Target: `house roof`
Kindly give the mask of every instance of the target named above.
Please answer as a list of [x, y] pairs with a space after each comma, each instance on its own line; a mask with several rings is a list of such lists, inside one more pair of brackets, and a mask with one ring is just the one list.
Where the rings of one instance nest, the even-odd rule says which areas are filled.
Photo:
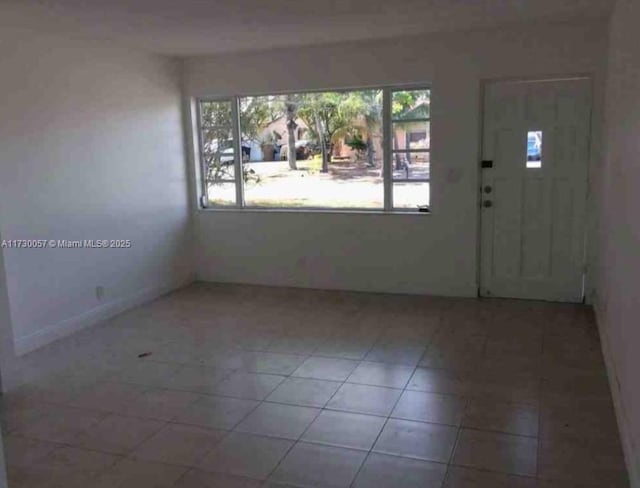
[[394, 116], [394, 119], [408, 120], [417, 119], [426, 119], [430, 118], [430, 103], [426, 101], [422, 101], [413, 107], [402, 113]]

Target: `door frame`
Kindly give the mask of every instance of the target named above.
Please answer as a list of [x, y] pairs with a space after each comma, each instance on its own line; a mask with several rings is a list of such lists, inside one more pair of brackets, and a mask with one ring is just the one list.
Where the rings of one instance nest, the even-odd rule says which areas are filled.
[[591, 295], [594, 290], [588, 282], [589, 274], [589, 252], [593, 235], [593, 216], [589, 212], [592, 208], [594, 193], [592, 189], [591, 174], [600, 141], [599, 136], [595, 129], [594, 118], [596, 114], [600, 114], [600, 107], [602, 103], [602, 81], [601, 76], [594, 72], [573, 72], [575, 73], [552, 74], [545, 76], [512, 76], [485, 78], [480, 79], [478, 108], [479, 112], [478, 131], [479, 142], [475, 170], [476, 204], [476, 217], [477, 221], [476, 230], [476, 287], [477, 298], [499, 298], [505, 300], [517, 300], [513, 298], [501, 297], [486, 297], [481, 294], [482, 282], [482, 233], [483, 229], [482, 212], [482, 173], [481, 162], [484, 151], [485, 105], [487, 86], [498, 83], [527, 83], [580, 80], [588, 80], [591, 88], [591, 96], [590, 117], [588, 126], [589, 142], [588, 146], [589, 150], [588, 165], [586, 175], [586, 211], [583, 241], [582, 264], [583, 271], [582, 290], [582, 303], [590, 303], [594, 300]]

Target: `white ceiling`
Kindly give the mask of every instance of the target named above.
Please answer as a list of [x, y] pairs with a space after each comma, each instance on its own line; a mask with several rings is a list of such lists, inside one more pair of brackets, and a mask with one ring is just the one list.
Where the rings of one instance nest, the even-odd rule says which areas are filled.
[[36, 13], [51, 25], [79, 36], [113, 40], [126, 45], [164, 54], [181, 55], [257, 50], [285, 46], [318, 44], [350, 40], [359, 40], [468, 29], [496, 27], [505, 24], [533, 21], [569, 21], [602, 18], [609, 14], [615, 0], [262, 0], [1, 0], [0, 3]]

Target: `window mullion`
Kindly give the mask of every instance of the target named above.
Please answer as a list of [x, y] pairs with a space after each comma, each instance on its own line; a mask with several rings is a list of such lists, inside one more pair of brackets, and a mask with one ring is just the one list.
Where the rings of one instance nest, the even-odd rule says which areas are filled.
[[391, 149], [392, 131], [391, 114], [392, 110], [391, 105], [391, 90], [388, 88], [383, 88], [383, 107], [382, 111], [383, 131], [383, 176], [384, 198], [384, 211], [391, 211], [393, 208], [393, 197], [392, 192], [393, 188], [392, 175], [391, 158], [392, 153]]
[[209, 203], [208, 190], [208, 183], [207, 178], [208, 174], [204, 158], [204, 149], [202, 125], [202, 112], [200, 104], [200, 101], [196, 101], [195, 106], [197, 122], [198, 151], [198, 156], [201, 173], [201, 188], [202, 194], [200, 198], [200, 205], [203, 207], [207, 207]]
[[234, 157], [236, 194], [236, 205], [239, 207], [244, 207], [243, 166], [243, 159], [241, 135], [239, 115], [240, 114], [239, 101], [239, 97], [232, 97], [232, 129], [234, 149], [235, 156]]

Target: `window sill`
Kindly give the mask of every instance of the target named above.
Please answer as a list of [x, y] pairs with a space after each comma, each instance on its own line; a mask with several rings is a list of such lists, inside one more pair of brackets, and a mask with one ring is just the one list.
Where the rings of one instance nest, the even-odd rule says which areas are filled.
[[399, 210], [387, 211], [376, 209], [371, 210], [365, 209], [339, 209], [307, 208], [303, 209], [297, 208], [275, 208], [253, 207], [245, 207], [241, 208], [237, 207], [198, 207], [196, 211], [204, 213], [212, 212], [231, 213], [276, 213], [315, 214], [348, 214], [384, 216], [407, 215], [428, 216], [432, 215], [432, 212], [421, 212], [417, 210]]

